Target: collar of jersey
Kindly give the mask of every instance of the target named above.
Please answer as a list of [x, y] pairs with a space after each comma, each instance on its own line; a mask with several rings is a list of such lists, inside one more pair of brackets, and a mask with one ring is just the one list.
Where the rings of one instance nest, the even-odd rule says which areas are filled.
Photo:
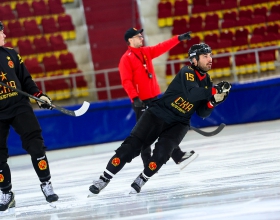
[[206, 76], [206, 74], [202, 75], [196, 70], [195, 71], [195, 72], [201, 82]]

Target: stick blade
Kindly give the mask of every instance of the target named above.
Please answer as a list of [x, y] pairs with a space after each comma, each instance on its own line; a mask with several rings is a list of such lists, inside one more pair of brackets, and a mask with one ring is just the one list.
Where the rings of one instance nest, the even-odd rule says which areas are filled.
[[204, 136], [209, 137], [216, 135], [222, 131], [226, 125], [227, 124], [221, 123], [218, 128], [213, 131], [209, 132], [203, 131], [197, 128], [191, 126], [191, 129], [200, 134]]
[[90, 104], [89, 102], [85, 101], [84, 101], [82, 106], [77, 110], [74, 111], [75, 115], [76, 117], [77, 115], [77, 117], [82, 115], [86, 113], [89, 108]]

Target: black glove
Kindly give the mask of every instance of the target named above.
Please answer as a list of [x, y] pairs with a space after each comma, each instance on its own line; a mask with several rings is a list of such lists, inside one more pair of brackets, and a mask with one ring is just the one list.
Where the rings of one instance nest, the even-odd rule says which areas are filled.
[[218, 94], [220, 94], [224, 92], [229, 92], [231, 88], [231, 84], [225, 81], [222, 81], [220, 82], [216, 85], [214, 87], [217, 91]]
[[192, 39], [191, 38], [190, 34], [192, 33], [190, 30], [189, 32], [179, 35], [178, 38], [179, 41], [188, 40]]
[[51, 98], [46, 95], [47, 94], [42, 93], [42, 91], [39, 92], [34, 94], [35, 97], [39, 98], [47, 103], [41, 103], [43, 102], [36, 101], [39, 107], [41, 108], [48, 109], [52, 110], [54, 108], [50, 105], [52, 104], [51, 101], [52, 101]]
[[136, 97], [133, 99], [133, 103], [134, 107], [139, 107], [137, 108], [144, 107], [145, 107], [144, 101], [143, 103], [141, 99], [138, 98], [140, 97]]
[[220, 94], [216, 94], [211, 97], [210, 102], [212, 105], [213, 106], [215, 107], [225, 101], [228, 96], [228, 92], [224, 92]]

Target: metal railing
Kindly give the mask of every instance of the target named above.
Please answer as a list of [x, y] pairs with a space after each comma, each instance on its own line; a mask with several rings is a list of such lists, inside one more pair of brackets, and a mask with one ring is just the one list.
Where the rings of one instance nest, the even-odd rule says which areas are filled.
[[[98, 92], [106, 91], [107, 96], [108, 100], [112, 100], [111, 90], [119, 89], [123, 88], [122, 85], [110, 86], [109, 81], [109, 73], [116, 72], [117, 75], [118, 70], [119, 72], [118, 68], [110, 68], [112, 69], [107, 69], [80, 73], [72, 74], [65, 76], [56, 76], [40, 78], [35, 78], [34, 81], [39, 84], [44, 92], [47, 92], [45, 82], [48, 81], [54, 81], [58, 79], [66, 79], [70, 84], [70, 80], [72, 81], [71, 96], [76, 98], [77, 94], [77, 77], [84, 76], [84, 77], [88, 83], [88, 87], [87, 89], [90, 95], [91, 100], [88, 101], [98, 101]], [[226, 57], [231, 57], [231, 66], [230, 73], [236, 83], [239, 81], [237, 72], [237, 68], [235, 60], [236, 56], [249, 53], [254, 53], [256, 62], [258, 76], [261, 77], [261, 64], [259, 58], [259, 52], [271, 50], [280, 50], [280, 46], [268, 46], [270, 47], [259, 48], [227, 53], [213, 55], [213, 59], [217, 58]], [[171, 65], [171, 72], [172, 76], [176, 76], [175, 68], [175, 64], [180, 63], [184, 63], [188, 62], [188, 58], [183, 60], [170, 60], [166, 62], [162, 63], [154, 63], [155, 67], [160, 65], [165, 67], [167, 64]], [[96, 81], [95, 74], [104, 74], [105, 82], [105, 86], [100, 88], [96, 87]], [[275, 61], [275, 66], [280, 66], [279, 62]]]

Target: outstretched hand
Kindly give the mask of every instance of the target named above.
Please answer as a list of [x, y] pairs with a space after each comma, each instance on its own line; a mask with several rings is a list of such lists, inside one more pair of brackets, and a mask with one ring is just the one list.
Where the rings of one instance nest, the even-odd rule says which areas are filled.
[[192, 39], [191, 38], [191, 35], [189, 35], [193, 32], [190, 31], [189, 32], [179, 35], [178, 38], [179, 41], [188, 40]]

